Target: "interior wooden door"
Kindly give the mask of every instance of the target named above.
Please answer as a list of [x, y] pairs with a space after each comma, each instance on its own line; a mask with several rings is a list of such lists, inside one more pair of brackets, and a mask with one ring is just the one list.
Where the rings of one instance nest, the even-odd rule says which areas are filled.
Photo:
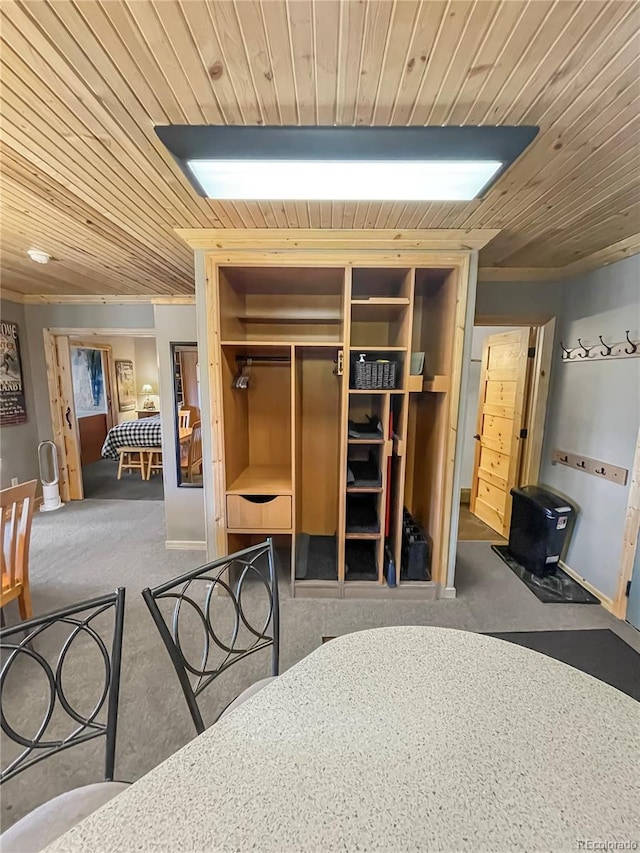
[[531, 361], [528, 356], [533, 329], [524, 329], [490, 336], [484, 341], [480, 382], [475, 455], [470, 507], [471, 512], [504, 537], [508, 536], [511, 512], [511, 488], [517, 484], [524, 441], [521, 434], [526, 414], [527, 375]]
[[60, 465], [64, 464], [68, 491], [68, 500], [80, 500], [84, 498], [82, 475], [79, 430], [75, 411], [69, 338], [65, 336], [56, 336], [55, 345], [59, 391], [58, 404], [60, 411], [59, 423], [61, 424], [65, 460], [60, 459]]

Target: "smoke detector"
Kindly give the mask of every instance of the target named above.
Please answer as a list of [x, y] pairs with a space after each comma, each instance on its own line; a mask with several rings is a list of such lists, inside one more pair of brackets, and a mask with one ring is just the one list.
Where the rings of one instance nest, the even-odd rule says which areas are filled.
[[31, 260], [41, 264], [45, 264], [49, 262], [51, 258], [51, 256], [45, 252], [33, 249], [29, 249], [27, 253]]

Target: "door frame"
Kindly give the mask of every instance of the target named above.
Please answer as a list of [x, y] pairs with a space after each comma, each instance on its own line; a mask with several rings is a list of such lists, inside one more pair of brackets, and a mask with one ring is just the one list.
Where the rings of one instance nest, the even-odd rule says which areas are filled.
[[[627, 583], [632, 580], [636, 550], [639, 546], [640, 530], [640, 428], [637, 439], [630, 487], [629, 491], [618, 582], [616, 594], [611, 611], [615, 616], [622, 620], [626, 620], [628, 598], [626, 592]], [[640, 583], [640, 577], [635, 579], [635, 583]]]
[[[517, 486], [521, 484], [523, 467], [527, 440], [522, 438], [521, 429], [527, 429], [531, 398], [531, 387], [534, 373], [529, 351], [536, 345], [537, 333], [534, 327], [524, 326], [502, 332], [497, 332], [484, 338], [482, 354], [476, 424], [473, 472], [470, 499], [470, 512], [494, 530], [501, 540], [506, 537], [510, 525], [511, 511], [510, 485]], [[485, 398], [487, 388], [490, 359], [490, 347], [505, 345], [510, 338], [518, 350], [515, 372], [515, 380], [516, 390], [513, 403], [511, 435], [505, 452], [509, 459], [504, 488], [492, 483], [504, 493], [504, 511], [502, 516], [493, 508], [498, 518], [490, 521], [478, 514], [479, 487], [481, 480], [481, 470], [480, 463], [484, 446]], [[484, 472], [485, 480], [489, 472]]]
[[534, 329], [535, 337], [535, 349], [531, 377], [532, 381], [528, 391], [527, 410], [524, 425], [528, 432], [521, 459], [519, 479], [521, 483], [537, 483], [542, 465], [542, 450], [549, 389], [556, 321], [555, 315], [545, 314], [523, 314], [519, 315], [476, 315], [472, 326], [507, 327], [529, 327]]
[[[44, 354], [48, 386], [53, 437], [58, 452], [59, 470], [59, 487], [62, 501], [70, 501], [70, 486], [68, 478], [68, 465], [69, 461], [65, 439], [65, 431], [62, 416], [63, 388], [57, 352], [57, 339], [63, 337], [69, 339], [69, 344], [85, 346], [97, 349], [105, 349], [108, 345], [99, 346], [101, 337], [133, 337], [156, 338], [155, 329], [145, 328], [55, 327], [43, 328]], [[73, 430], [77, 442], [79, 435], [75, 416]], [[115, 405], [112, 392], [111, 412], [115, 415]], [[109, 375], [109, 381], [113, 392], [114, 375]], [[72, 498], [77, 501], [85, 498]]]
[[103, 367], [105, 379], [105, 391], [107, 402], [107, 431], [116, 423], [116, 417], [113, 392], [115, 387], [115, 368], [111, 345], [103, 343], [99, 341], [92, 341], [69, 336], [69, 346], [99, 350], [105, 353], [105, 360], [103, 363]]

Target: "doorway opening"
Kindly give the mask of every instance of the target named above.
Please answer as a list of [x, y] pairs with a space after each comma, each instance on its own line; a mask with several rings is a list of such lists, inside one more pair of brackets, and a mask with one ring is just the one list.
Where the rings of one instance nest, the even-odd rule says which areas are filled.
[[[104, 500], [164, 500], [158, 370], [155, 336], [131, 330], [72, 330], [45, 330], [45, 351], [55, 440], [60, 464], [60, 492], [63, 500], [99, 499]], [[131, 447], [131, 452], [123, 453], [123, 447]]]
[[540, 467], [555, 322], [554, 318], [536, 318], [535, 324], [526, 318], [477, 318], [473, 331], [461, 475], [459, 541], [482, 541], [503, 545], [508, 537], [511, 515], [511, 488], [538, 482]]

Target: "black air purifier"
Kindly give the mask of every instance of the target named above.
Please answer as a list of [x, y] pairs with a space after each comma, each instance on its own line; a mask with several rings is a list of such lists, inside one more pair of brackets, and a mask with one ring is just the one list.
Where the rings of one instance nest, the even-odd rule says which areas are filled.
[[508, 549], [510, 555], [521, 565], [534, 574], [540, 576], [551, 574], [556, 571], [568, 534], [574, 525], [576, 510], [565, 499], [537, 486], [526, 486], [510, 490], [513, 500]]

